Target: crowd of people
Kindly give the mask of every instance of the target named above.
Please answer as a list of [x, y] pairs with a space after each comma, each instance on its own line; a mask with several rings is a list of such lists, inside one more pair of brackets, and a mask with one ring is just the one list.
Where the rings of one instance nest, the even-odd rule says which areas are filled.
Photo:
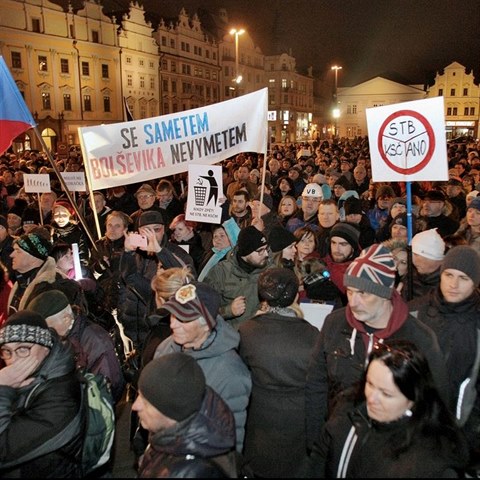
[[[219, 195], [222, 214], [220, 223], [192, 222], [186, 217], [187, 173], [92, 192], [73, 192], [74, 205], [64, 193], [48, 158], [41, 152], [6, 153], [0, 157], [0, 402], [6, 413], [0, 419], [0, 475], [9, 476], [80, 477], [81, 427], [73, 440], [38, 458], [35, 447], [62, 430], [79, 412], [77, 368], [104, 375], [110, 384], [115, 405], [126, 397], [132, 408], [130, 436], [119, 441], [130, 443], [139, 477], [361, 477], [475, 477], [480, 470], [480, 379], [480, 143], [448, 144], [449, 179], [443, 182], [411, 182], [411, 211], [407, 211], [406, 184], [398, 182], [373, 182], [367, 137], [329, 141], [272, 146], [267, 155], [244, 152], [222, 162], [223, 188]], [[24, 192], [23, 175], [27, 173], [49, 173], [52, 191], [34, 195]], [[58, 171], [83, 171], [82, 154], [73, 151], [67, 159], [54, 158]], [[308, 304], [323, 304], [331, 310], [320, 328], [303, 313]], [[112, 460], [100, 473], [111, 476]]]

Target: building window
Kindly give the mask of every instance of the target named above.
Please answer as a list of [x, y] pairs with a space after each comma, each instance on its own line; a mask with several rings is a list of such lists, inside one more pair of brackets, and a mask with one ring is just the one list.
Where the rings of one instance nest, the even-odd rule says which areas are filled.
[[139, 65], [142, 66], [144, 66], [144, 60], [142, 59], [139, 60]]
[[82, 61], [81, 63], [82, 71], [82, 75], [85, 76], [89, 76], [89, 62]]
[[92, 111], [91, 96], [89, 95], [84, 95], [83, 98], [84, 107], [84, 111]]
[[32, 31], [38, 33], [40, 33], [40, 19], [36, 18], [32, 18]]
[[132, 87], [133, 85], [133, 81], [132, 74], [127, 74], [127, 86], [128, 86]]
[[42, 106], [43, 110], [50, 110], [51, 108], [51, 100], [50, 93], [46, 92], [45, 92], [43, 93], [42, 94]]
[[103, 98], [104, 112], [111, 112], [110, 96], [104, 96]]
[[453, 107], [453, 116], [454, 116], [458, 115], [458, 111], [457, 107]]
[[355, 104], [353, 105], [352, 106], [352, 114], [357, 114], [357, 105]]
[[155, 89], [155, 79], [152, 75], [150, 78], [150, 89], [153, 89], [151, 90]]
[[475, 107], [470, 107], [470, 116], [474, 116], [475, 114]]
[[140, 88], [144, 88], [145, 86], [145, 78], [144, 76], [140, 76]]
[[70, 111], [72, 110], [71, 95], [69, 94], [64, 94], [63, 97], [63, 102], [64, 108], [62, 108], [66, 111]]
[[163, 112], [164, 114], [168, 114], [169, 112], [169, 110], [168, 103], [164, 103], [164, 108]]
[[177, 82], [175, 81], [171, 81], [171, 89], [172, 93], [177, 93]]
[[11, 56], [12, 68], [18, 68], [18, 69], [22, 68], [21, 52], [11, 52]]
[[170, 47], [174, 49], [175, 47], [175, 41], [176, 40], [172, 39], [170, 41]]
[[149, 66], [150, 68], [154, 68], [154, 62], [153, 61], [149, 61]]
[[163, 87], [162, 87], [164, 92], [168, 92], [168, 88], [169, 84], [168, 80], [163, 80], [162, 85], [163, 83]]
[[449, 107], [447, 109], [447, 116], [451, 116], [452, 114], [452, 109], [453, 108]]
[[48, 70], [47, 56], [38, 56], [38, 63], [39, 71], [47, 72]]
[[468, 88], [464, 88], [463, 91], [463, 96], [468, 96]]
[[191, 73], [191, 66], [186, 64], [182, 64], [182, 73], [186, 75], [190, 75]]
[[450, 96], [455, 96], [455, 90], [453, 87], [450, 92]]
[[439, 96], [443, 96], [443, 89], [439, 89], [438, 94]]
[[107, 79], [109, 78], [109, 65], [107, 64], [102, 64], [102, 78]]
[[212, 58], [214, 59], [212, 60], [216, 60], [217, 58], [216, 52], [213, 52]]
[[128, 56], [126, 58], [126, 62], [127, 64], [131, 64], [132, 60], [132, 58]]
[[95, 30], [92, 30], [92, 42], [95, 43], [99, 43], [99, 32]]
[[162, 36], [161, 39], [161, 45], [166, 47], [167, 45], [167, 38], [164, 36]]
[[467, 116], [469, 115], [469, 107], [464, 107], [464, 115]]
[[68, 59], [64, 58], [61, 58], [60, 61], [60, 69], [62, 74], [69, 74], [69, 63]]
[[210, 52], [211, 51], [207, 50], [205, 52], [205, 56], [208, 60], [210, 57]]
[[176, 68], [176, 62], [172, 61], [171, 62], [171, 71], [172, 73], [176, 73], [177, 69]]

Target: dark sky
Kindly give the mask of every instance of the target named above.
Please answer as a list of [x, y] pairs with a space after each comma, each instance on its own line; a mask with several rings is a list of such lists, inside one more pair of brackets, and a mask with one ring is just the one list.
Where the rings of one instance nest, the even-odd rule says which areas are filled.
[[226, 8], [232, 25], [244, 25], [264, 54], [274, 54], [275, 45], [281, 42], [284, 51], [290, 48], [300, 70], [312, 65], [316, 76], [334, 75], [329, 66], [337, 64], [343, 67], [338, 76], [338, 86], [348, 86], [386, 72], [395, 72], [410, 82], [423, 84], [439, 70], [454, 61], [458, 61], [469, 69], [480, 79], [480, 0], [262, 0], [140, 0], [147, 10], [152, 6], [157, 13], [164, 11], [176, 16], [183, 5], [191, 16], [200, 7], [216, 12], [221, 7]]

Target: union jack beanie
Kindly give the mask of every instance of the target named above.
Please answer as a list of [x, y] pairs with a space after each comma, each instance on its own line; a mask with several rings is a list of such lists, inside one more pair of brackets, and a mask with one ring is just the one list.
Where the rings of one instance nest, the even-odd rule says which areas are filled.
[[374, 244], [361, 252], [360, 256], [353, 261], [348, 268], [344, 276], [344, 283], [345, 287], [352, 287], [368, 293], [376, 295], [383, 298], [390, 299], [394, 289], [396, 269], [394, 260], [390, 250], [381, 244]]

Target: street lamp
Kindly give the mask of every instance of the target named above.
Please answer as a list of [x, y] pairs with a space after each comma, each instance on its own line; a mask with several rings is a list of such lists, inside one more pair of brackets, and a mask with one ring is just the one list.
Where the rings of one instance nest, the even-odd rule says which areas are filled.
[[342, 67], [340, 66], [335, 65], [330, 68], [335, 72], [335, 85], [334, 96], [333, 115], [335, 122], [334, 136], [337, 137], [338, 135], [338, 119], [340, 116], [340, 110], [338, 107], [337, 91], [338, 79], [338, 71], [342, 69]]
[[238, 56], [239, 40], [239, 36], [246, 32], [245, 31], [244, 29], [236, 29], [234, 28], [230, 30], [230, 34], [235, 36], [235, 76], [234, 80], [237, 85], [242, 81], [242, 77], [239, 73], [239, 61]]
[[338, 75], [338, 71], [342, 69], [342, 67], [340, 66], [335, 65], [331, 67], [331, 70], [334, 70], [335, 74], [335, 88], [334, 93], [335, 101], [337, 98], [337, 89]]

